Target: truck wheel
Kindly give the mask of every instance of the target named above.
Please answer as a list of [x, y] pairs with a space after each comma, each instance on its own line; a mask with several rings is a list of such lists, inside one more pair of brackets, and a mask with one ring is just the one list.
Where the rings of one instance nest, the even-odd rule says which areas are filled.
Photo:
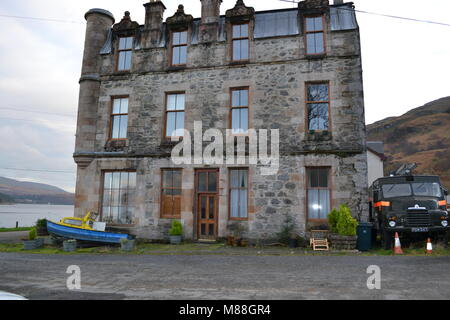
[[393, 245], [393, 236], [391, 232], [387, 231], [381, 231], [381, 244], [383, 249], [388, 250], [392, 249]]

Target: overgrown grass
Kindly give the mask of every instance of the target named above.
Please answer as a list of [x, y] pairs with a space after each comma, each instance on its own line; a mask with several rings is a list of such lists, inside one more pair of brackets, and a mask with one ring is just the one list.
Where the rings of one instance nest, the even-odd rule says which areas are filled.
[[31, 230], [31, 227], [21, 227], [19, 228], [0, 228], [0, 232], [14, 232], [27, 231]]

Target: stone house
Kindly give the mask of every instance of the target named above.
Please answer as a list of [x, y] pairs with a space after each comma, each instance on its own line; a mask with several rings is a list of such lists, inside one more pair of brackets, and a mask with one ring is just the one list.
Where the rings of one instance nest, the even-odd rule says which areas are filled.
[[387, 159], [384, 153], [384, 143], [381, 141], [368, 141], [367, 144], [368, 173], [368, 186], [370, 187], [373, 183], [375, 181], [380, 178], [384, 177], [384, 163]]
[[[244, 231], [244, 237], [255, 240], [274, 239], [288, 216], [295, 220], [297, 232], [303, 235], [310, 227], [327, 223], [327, 215], [331, 209], [345, 203], [349, 205], [354, 216], [361, 220], [367, 219], [367, 156], [360, 40], [353, 4], [336, 1], [331, 5], [328, 0], [307, 0], [299, 3], [298, 8], [256, 12], [240, 0], [221, 17], [220, 12], [221, 0], [201, 0], [202, 11], [201, 18], [193, 18], [181, 4], [175, 14], [163, 21], [165, 6], [161, 1], [153, 0], [144, 4], [146, 15], [143, 26], [132, 20], [129, 11], [118, 24], [110, 12], [100, 9], [93, 9], [86, 13], [87, 26], [80, 89], [78, 121], [74, 159], [78, 166], [75, 208], [75, 216], [81, 216], [87, 211], [98, 211], [103, 222], [146, 239], [165, 240], [172, 219], [181, 219], [184, 225], [184, 237], [191, 240], [224, 238], [239, 225]], [[202, 132], [212, 128], [221, 130], [228, 146], [239, 145], [232, 155], [239, 153], [245, 161], [208, 163], [204, 161], [176, 165], [171, 156], [178, 139], [184, 143], [199, 136], [194, 131], [197, 121], [202, 121]], [[255, 146], [251, 132], [269, 130], [271, 154], [279, 150], [275, 161], [278, 170], [268, 175], [262, 173], [263, 162], [249, 161], [251, 148]], [[278, 133], [279, 139], [278, 149], [271, 144]], [[200, 141], [200, 148], [209, 144]]]

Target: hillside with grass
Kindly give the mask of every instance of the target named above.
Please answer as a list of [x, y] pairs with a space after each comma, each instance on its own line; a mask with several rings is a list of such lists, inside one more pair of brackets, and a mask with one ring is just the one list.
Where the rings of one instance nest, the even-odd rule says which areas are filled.
[[414, 109], [399, 117], [391, 117], [367, 126], [369, 141], [383, 141], [385, 144], [385, 153], [388, 159], [385, 165], [385, 174], [397, 169], [401, 165], [405, 163], [417, 163], [418, 167], [415, 171], [416, 174], [431, 174], [440, 176], [445, 186], [450, 189], [450, 97], [446, 97], [429, 103], [421, 107]]
[[73, 205], [74, 201], [74, 194], [65, 191], [57, 187], [45, 184], [15, 180], [8, 178], [0, 177], [0, 203], [2, 203], [2, 194], [5, 200], [5, 203], [15, 203], [45, 204], [66, 205]]

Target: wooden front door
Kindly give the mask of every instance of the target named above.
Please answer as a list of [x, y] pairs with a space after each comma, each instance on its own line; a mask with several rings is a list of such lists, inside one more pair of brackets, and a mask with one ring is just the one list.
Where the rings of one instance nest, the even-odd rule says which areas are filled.
[[205, 239], [212, 240], [216, 239], [218, 231], [218, 185], [219, 171], [216, 169], [202, 169], [196, 171], [196, 188], [197, 210], [197, 235], [198, 239]]

